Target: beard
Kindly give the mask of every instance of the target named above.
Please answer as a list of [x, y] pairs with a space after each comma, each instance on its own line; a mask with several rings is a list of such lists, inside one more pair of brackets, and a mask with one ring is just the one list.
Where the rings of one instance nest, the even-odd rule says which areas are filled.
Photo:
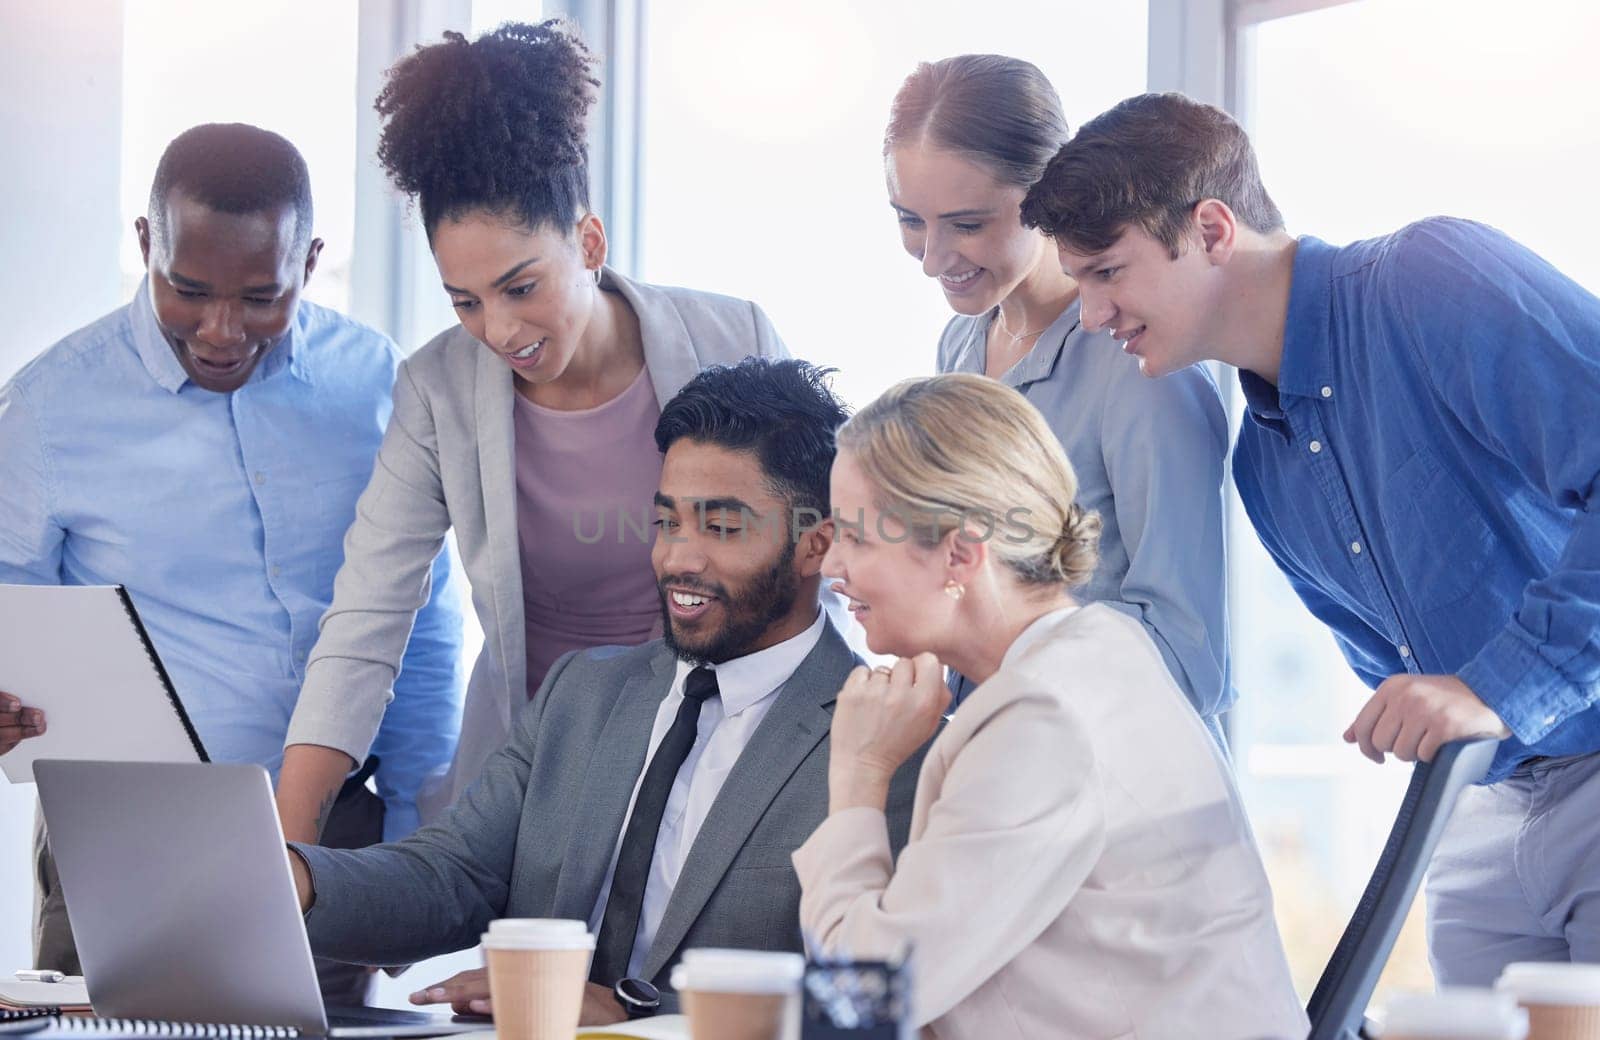
[[[790, 611], [799, 590], [799, 579], [792, 566], [795, 552], [794, 540], [785, 539], [783, 549], [772, 566], [735, 590], [720, 585], [669, 575], [659, 578], [658, 586], [665, 644], [678, 658], [697, 667], [725, 662], [745, 655], [770, 627]], [[715, 597], [723, 609], [724, 621], [718, 629], [702, 636], [677, 632], [668, 605], [667, 584]]]

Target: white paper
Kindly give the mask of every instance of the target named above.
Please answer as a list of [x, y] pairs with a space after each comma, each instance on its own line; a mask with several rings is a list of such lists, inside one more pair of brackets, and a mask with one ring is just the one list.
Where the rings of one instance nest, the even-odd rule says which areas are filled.
[[200, 758], [114, 586], [25, 586], [0, 584], [0, 690], [45, 713], [46, 731], [40, 736], [26, 739], [0, 758], [0, 765], [12, 783], [33, 781], [33, 761], [46, 758], [150, 762], [197, 762]]

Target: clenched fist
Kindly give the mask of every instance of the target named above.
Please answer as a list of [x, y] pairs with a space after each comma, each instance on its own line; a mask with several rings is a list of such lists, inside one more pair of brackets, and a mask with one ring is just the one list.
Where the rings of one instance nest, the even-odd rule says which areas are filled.
[[854, 668], [839, 693], [830, 731], [830, 812], [860, 806], [882, 809], [886, 803], [889, 784], [896, 770], [934, 734], [950, 701], [950, 692], [945, 683], [942, 664], [929, 652], [898, 660], [892, 668]]

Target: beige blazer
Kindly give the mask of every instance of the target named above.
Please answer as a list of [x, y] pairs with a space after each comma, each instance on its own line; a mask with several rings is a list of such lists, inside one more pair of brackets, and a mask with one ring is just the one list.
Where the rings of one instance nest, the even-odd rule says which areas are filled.
[[1146, 1040], [1303, 1038], [1310, 1027], [1295, 994], [1273, 915], [1268, 882], [1226, 763], [1141, 625], [1107, 606], [1094, 605], [1045, 615], [1026, 630], [1006, 653], [1000, 669], [965, 700], [928, 752], [918, 782], [908, 845], [892, 860], [882, 812], [858, 808], [831, 815], [793, 857], [802, 886], [801, 923], [811, 942], [825, 952], [864, 957], [890, 954], [904, 941], [913, 950], [914, 1022], [937, 1040], [1009, 1040], [1015, 1038], [1139, 1038]]
[[[437, 336], [400, 365], [394, 392], [394, 409], [369, 484], [359, 499], [355, 521], [347, 534], [331, 606], [324, 615], [285, 742], [335, 747], [363, 761], [388, 703], [416, 612], [429, 595], [429, 565], [452, 528], [485, 642], [470, 675], [458, 748], [448, 774], [426, 783], [417, 801], [425, 822], [474, 780], [488, 756], [507, 741], [516, 708], [526, 702], [525, 628], [513, 452], [514, 375], [506, 364], [459, 326]], [[635, 283], [606, 268], [601, 287], [621, 293], [638, 316], [648, 377], [662, 406], [702, 368], [752, 355], [787, 356], [784, 345], [764, 313], [752, 302], [707, 293]]]

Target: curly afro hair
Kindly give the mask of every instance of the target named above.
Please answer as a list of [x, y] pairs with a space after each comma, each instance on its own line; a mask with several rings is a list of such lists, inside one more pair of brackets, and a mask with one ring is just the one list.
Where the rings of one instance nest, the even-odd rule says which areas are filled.
[[395, 185], [418, 201], [424, 226], [430, 235], [440, 220], [484, 209], [531, 229], [566, 226], [589, 207], [586, 136], [587, 115], [600, 84], [592, 71], [597, 60], [572, 26], [556, 18], [535, 25], [509, 22], [471, 42], [457, 32], [446, 32], [441, 43], [421, 47], [391, 67], [375, 105], [384, 122], [377, 155]]

